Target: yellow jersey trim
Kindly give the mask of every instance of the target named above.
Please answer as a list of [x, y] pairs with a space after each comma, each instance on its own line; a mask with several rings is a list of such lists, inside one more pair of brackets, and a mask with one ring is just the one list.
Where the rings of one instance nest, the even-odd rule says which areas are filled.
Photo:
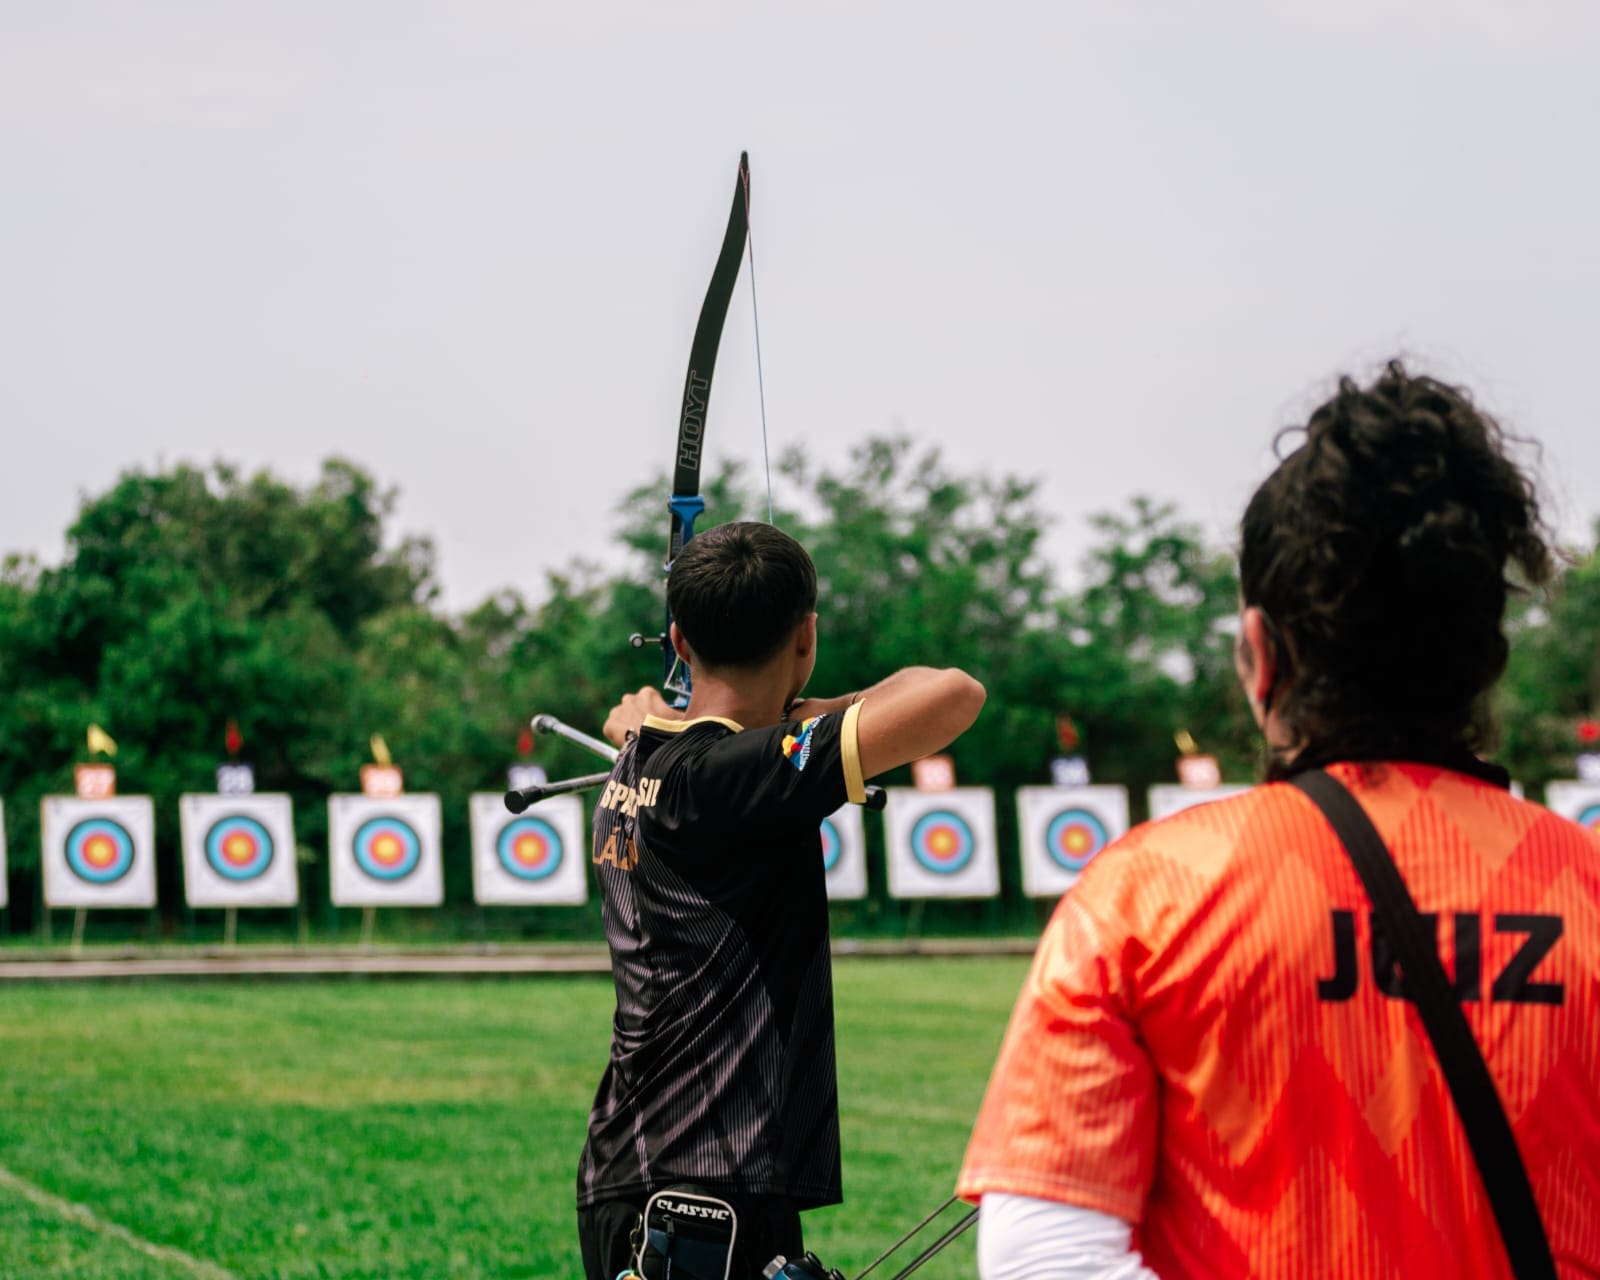
[[857, 723], [863, 702], [855, 701], [845, 711], [840, 733], [841, 756], [848, 803], [863, 804], [866, 798], [865, 784], [860, 756]]
[[715, 716], [704, 716], [683, 720], [670, 720], [652, 715], [646, 715], [643, 726], [669, 733], [677, 733], [697, 724], [712, 722], [720, 724], [735, 732], [743, 732], [743, 726], [731, 719]]

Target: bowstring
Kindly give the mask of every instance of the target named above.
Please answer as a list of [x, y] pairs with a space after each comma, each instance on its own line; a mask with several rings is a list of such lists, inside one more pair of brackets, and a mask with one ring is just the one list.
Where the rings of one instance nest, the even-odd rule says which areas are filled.
[[764, 466], [768, 501], [768, 524], [774, 524], [773, 486], [764, 391], [764, 380], [757, 297], [753, 226], [751, 220], [750, 178], [747, 167], [741, 175], [746, 207], [746, 243], [750, 274], [753, 325], [754, 329]]

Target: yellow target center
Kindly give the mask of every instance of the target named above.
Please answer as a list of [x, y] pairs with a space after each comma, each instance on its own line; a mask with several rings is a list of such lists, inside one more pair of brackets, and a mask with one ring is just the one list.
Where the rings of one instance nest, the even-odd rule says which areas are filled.
[[384, 863], [391, 863], [398, 862], [403, 854], [403, 846], [399, 838], [391, 834], [382, 834], [374, 838], [372, 845], [372, 854], [375, 859]]
[[545, 853], [545, 841], [535, 835], [525, 834], [516, 838], [513, 844], [513, 855], [520, 863], [531, 864], [541, 861]]
[[117, 855], [115, 842], [103, 835], [91, 837], [85, 844], [82, 857], [93, 867], [104, 868], [114, 863]]
[[249, 861], [255, 853], [255, 841], [250, 837], [242, 833], [232, 833], [223, 840], [223, 855], [229, 861], [235, 863], [244, 863]]
[[943, 857], [952, 854], [957, 849], [959, 842], [956, 833], [948, 828], [940, 828], [929, 834], [929, 849], [937, 856]]
[[1080, 854], [1085, 852], [1091, 847], [1092, 841], [1089, 833], [1082, 828], [1072, 828], [1065, 834], [1065, 843], [1069, 853]]

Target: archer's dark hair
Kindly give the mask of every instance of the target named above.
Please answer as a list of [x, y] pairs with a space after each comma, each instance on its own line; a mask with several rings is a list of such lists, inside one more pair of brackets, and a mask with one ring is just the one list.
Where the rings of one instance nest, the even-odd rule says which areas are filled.
[[1502, 430], [1460, 390], [1427, 377], [1412, 377], [1397, 360], [1369, 388], [1341, 378], [1336, 395], [1312, 414], [1301, 442], [1254, 493], [1243, 518], [1240, 572], [1243, 602], [1262, 608], [1275, 625], [1284, 672], [1277, 709], [1295, 738], [1321, 753], [1331, 747], [1373, 753], [1420, 743], [1482, 749], [1492, 732], [1486, 695], [1505, 668], [1508, 649], [1502, 630], [1512, 562], [1527, 585], [1545, 583], [1554, 571], [1532, 482], [1508, 456]]
[[737, 522], [714, 527], [685, 543], [668, 575], [667, 595], [670, 612], [698, 660], [713, 667], [757, 666], [775, 654], [800, 621], [816, 607], [817, 574], [810, 556], [794, 538], [769, 525], [753, 522]]

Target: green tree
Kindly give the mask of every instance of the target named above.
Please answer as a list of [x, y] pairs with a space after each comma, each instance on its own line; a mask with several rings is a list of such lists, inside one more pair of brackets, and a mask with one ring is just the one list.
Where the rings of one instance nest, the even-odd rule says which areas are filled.
[[358, 467], [336, 459], [303, 491], [262, 474], [247, 479], [225, 465], [206, 471], [183, 464], [162, 474], [126, 473], [105, 495], [85, 501], [68, 535], [68, 557], [60, 567], [41, 570], [29, 562], [8, 561], [0, 588], [0, 788], [8, 800], [13, 865], [24, 873], [22, 901], [31, 903], [38, 856], [37, 803], [42, 794], [70, 792], [72, 765], [82, 758], [86, 725], [99, 722], [118, 739], [121, 789], [153, 795], [157, 806], [157, 881], [163, 904], [180, 902], [175, 801], [183, 790], [209, 790], [228, 718], [238, 718], [261, 789], [288, 790], [296, 796], [301, 838], [313, 849], [323, 817], [315, 801], [352, 779], [363, 748], [362, 643], [388, 643], [366, 631], [372, 620], [399, 609], [426, 613], [435, 593], [431, 548], [421, 539], [384, 547], [383, 523], [395, 500]]

